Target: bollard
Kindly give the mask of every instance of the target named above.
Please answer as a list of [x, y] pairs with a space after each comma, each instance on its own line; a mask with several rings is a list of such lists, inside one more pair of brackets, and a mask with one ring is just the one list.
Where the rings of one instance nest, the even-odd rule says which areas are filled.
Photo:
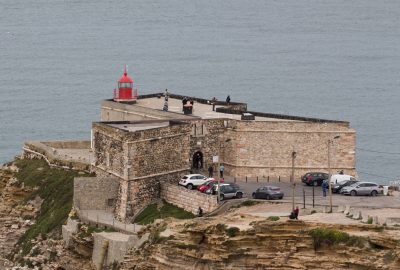
[[257, 184], [259, 182], [258, 175], [256, 178]]
[[314, 207], [314, 184], [313, 186], [313, 209]]
[[279, 174], [278, 180], [280, 183], [280, 176]]
[[234, 183], [236, 183], [236, 177], [234, 177]]
[[269, 183], [270, 177], [268, 174], [267, 182]]
[[246, 184], [248, 182], [247, 175], [246, 177]]
[[305, 206], [305, 190], [303, 187], [303, 209], [307, 208]]

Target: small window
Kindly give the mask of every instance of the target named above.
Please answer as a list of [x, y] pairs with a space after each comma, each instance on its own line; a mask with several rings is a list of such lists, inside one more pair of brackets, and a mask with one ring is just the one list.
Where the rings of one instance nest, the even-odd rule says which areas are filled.
[[109, 199], [107, 199], [107, 206], [111, 207], [115, 205], [115, 199], [113, 198]]

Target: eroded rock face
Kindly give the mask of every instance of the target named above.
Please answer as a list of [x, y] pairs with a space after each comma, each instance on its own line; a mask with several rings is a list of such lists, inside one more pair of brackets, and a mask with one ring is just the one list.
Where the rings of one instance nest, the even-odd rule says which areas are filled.
[[34, 190], [29, 187], [25, 187], [16, 179], [14, 173], [19, 169], [11, 163], [0, 170], [0, 270], [7, 269], [34, 269], [65, 269], [69, 270], [82, 269], [91, 269], [90, 260], [92, 245], [74, 238], [72, 249], [65, 248], [62, 240], [59, 240], [59, 232], [55, 231], [52, 235], [53, 239], [47, 236], [39, 237], [32, 242], [32, 247], [27, 255], [22, 257], [20, 251], [16, 245], [21, 236], [34, 224], [37, 214], [42, 204], [42, 200], [39, 196], [27, 202], [24, 199]]
[[[122, 265], [122, 269], [146, 270], [151, 269], [197, 269], [301, 269], [400, 269], [400, 256], [399, 235], [396, 239], [390, 231], [376, 232], [376, 226], [347, 226], [307, 223], [300, 221], [255, 221], [250, 229], [239, 231], [203, 218], [196, 222], [181, 223], [175, 226], [170, 224], [167, 228], [169, 237], [163, 237], [163, 233], [158, 231], [165, 229], [165, 224], [153, 229], [153, 238], [142, 248], [133, 250]], [[317, 248], [314, 238], [310, 236], [309, 231], [320, 227], [348, 232], [351, 236], [352, 232], [363, 232], [363, 236], [359, 236], [363, 243], [354, 244], [344, 243], [333, 245], [322, 242]]]

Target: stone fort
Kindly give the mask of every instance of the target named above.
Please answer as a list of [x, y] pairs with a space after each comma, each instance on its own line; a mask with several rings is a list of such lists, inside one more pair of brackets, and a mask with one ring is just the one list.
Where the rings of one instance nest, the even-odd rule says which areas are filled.
[[[170, 93], [157, 93], [138, 96], [136, 90], [134, 98], [104, 100], [101, 104], [101, 121], [92, 124], [92, 132], [91, 145], [94, 157], [92, 162], [93, 168], [98, 176], [113, 177], [118, 181], [119, 189], [115, 208], [117, 216], [123, 219], [134, 215], [144, 206], [160, 196], [160, 184], [165, 183], [177, 183], [182, 176], [191, 172], [207, 174], [207, 169], [211, 164], [217, 172], [217, 161], [225, 165], [225, 174], [236, 178], [253, 177], [289, 178], [293, 171], [296, 180], [303, 174], [310, 171], [328, 171], [330, 166], [332, 172], [343, 170], [349, 174], [355, 174], [355, 147], [356, 133], [347, 122], [250, 111], [245, 103], [219, 101], [194, 97], [187, 97]], [[295, 159], [291, 158], [294, 151], [296, 154]]]

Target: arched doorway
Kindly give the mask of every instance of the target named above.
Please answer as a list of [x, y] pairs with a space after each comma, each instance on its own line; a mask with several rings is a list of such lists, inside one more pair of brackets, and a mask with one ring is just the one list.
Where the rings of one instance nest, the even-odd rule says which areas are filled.
[[202, 152], [198, 151], [194, 153], [192, 160], [192, 166], [193, 168], [198, 170], [203, 168], [203, 156]]

